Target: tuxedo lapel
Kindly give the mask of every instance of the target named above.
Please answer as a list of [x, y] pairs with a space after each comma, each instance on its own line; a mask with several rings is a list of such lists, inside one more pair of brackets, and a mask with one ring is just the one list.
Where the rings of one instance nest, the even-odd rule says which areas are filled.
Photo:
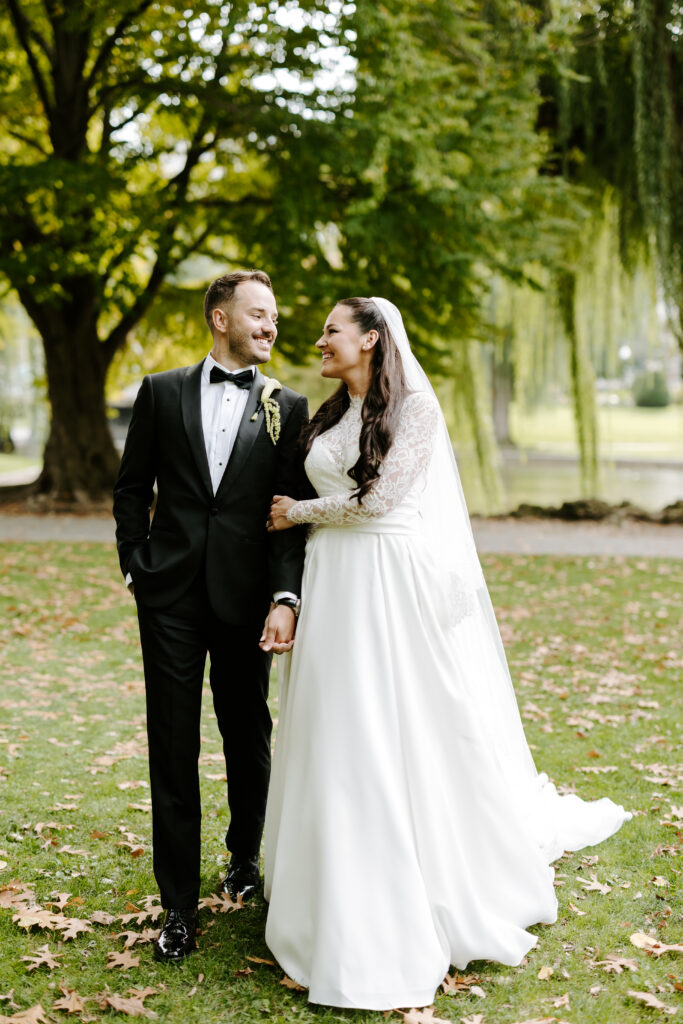
[[257, 415], [256, 419], [252, 421], [252, 416], [256, 413], [265, 381], [263, 375], [256, 368], [254, 382], [250, 390], [248, 398], [228, 463], [216, 493], [217, 497], [231, 484], [244, 466], [261, 427], [262, 415]]
[[181, 404], [183, 423], [200, 476], [210, 496], [213, 496], [213, 491], [203, 431], [201, 409], [201, 387], [202, 371], [204, 359], [188, 369], [182, 382], [181, 399]]

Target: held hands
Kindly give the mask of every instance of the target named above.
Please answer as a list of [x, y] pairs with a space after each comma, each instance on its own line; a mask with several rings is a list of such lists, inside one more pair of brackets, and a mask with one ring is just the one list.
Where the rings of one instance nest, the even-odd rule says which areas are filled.
[[273, 532], [279, 531], [290, 528], [295, 525], [287, 519], [287, 511], [298, 502], [294, 499], [286, 496], [274, 495], [270, 511], [266, 524], [268, 531]]
[[271, 605], [270, 611], [266, 619], [259, 645], [263, 651], [278, 654], [291, 650], [293, 646], [296, 621], [294, 610], [286, 605]]

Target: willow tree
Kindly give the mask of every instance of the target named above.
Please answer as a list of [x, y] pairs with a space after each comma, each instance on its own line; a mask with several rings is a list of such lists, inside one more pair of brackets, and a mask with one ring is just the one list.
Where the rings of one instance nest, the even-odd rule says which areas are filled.
[[[555, 160], [548, 169], [581, 189], [591, 221], [583, 246], [568, 245], [565, 263], [556, 278], [558, 301], [573, 349], [584, 348], [579, 360], [573, 360], [573, 387], [580, 440], [584, 447], [584, 466], [596, 461], [587, 447], [593, 437], [594, 412], [588, 347], [577, 331], [577, 281], [592, 257], [590, 248], [607, 228], [618, 241], [617, 250], [622, 271], [631, 276], [651, 266], [667, 296], [671, 325], [683, 350], [680, 310], [683, 305], [683, 148], [680, 126], [683, 120], [683, 15], [679, 4], [671, 0], [602, 0], [578, 7], [568, 0], [553, 5], [554, 14], [572, 27], [542, 81], [545, 99], [540, 111], [539, 128], [548, 132], [554, 141]], [[595, 281], [595, 287], [605, 289], [606, 282]]]
[[633, 144], [640, 212], [644, 226], [653, 240], [658, 269], [668, 298], [679, 345], [683, 352], [683, 334], [680, 311], [683, 306], [683, 140], [680, 133], [683, 120], [683, 13], [679, 4], [660, 0], [638, 0], [634, 8], [633, 64], [634, 97]]
[[[255, 213], [271, 203], [273, 182], [269, 169], [316, 108], [317, 30], [333, 30], [324, 0], [299, 0], [284, 19], [277, 5], [260, 8], [246, 1], [203, 0], [189, 11], [185, 0], [95, 0], [77, 5], [48, 0], [7, 0], [0, 13], [1, 34], [8, 43], [0, 70], [0, 271], [15, 290], [42, 337], [52, 421], [38, 490], [63, 498], [108, 496], [118, 463], [105, 416], [104, 385], [111, 360], [148, 309], [168, 275], [192, 254], [216, 239], [217, 251], [238, 260], [255, 238]], [[287, 67], [287, 82], [277, 75]]]

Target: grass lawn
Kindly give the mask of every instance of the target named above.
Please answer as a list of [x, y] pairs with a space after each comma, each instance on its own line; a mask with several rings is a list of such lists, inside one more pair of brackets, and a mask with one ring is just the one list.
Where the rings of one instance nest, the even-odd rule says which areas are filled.
[[[173, 1023], [384, 1021], [382, 1014], [309, 1007], [305, 995], [281, 984], [283, 973], [270, 959], [263, 937], [266, 908], [261, 900], [231, 913], [207, 906], [202, 912], [199, 951], [178, 968], [155, 965], [149, 941], [157, 912], [150, 851], [151, 825], [145, 749], [143, 684], [134, 608], [122, 586], [113, 550], [100, 545], [4, 545], [1, 557], [2, 672], [0, 736], [0, 1021], [120, 1020], [143, 1008]], [[556, 863], [560, 917], [553, 927], [537, 926], [538, 946], [518, 969], [474, 962], [454, 993], [437, 996], [434, 1018], [470, 1024], [511, 1024], [540, 1018], [582, 1024], [626, 1024], [667, 1019], [665, 1013], [627, 994], [630, 989], [675, 1008], [683, 988], [681, 951], [655, 956], [631, 943], [630, 936], [642, 932], [667, 945], [683, 942], [680, 890], [683, 840], [680, 619], [683, 587], [680, 564], [665, 561], [487, 557], [485, 565], [537, 764], [563, 785], [591, 798], [609, 794], [636, 812], [615, 838]], [[200, 769], [203, 794], [203, 896], [212, 896], [224, 865], [225, 796], [219, 739], [207, 692]]]
[[[683, 406], [673, 405], [661, 409], [600, 406], [598, 410], [598, 437], [601, 456], [605, 458], [627, 458], [673, 460], [683, 460]], [[513, 438], [520, 447], [567, 454], [577, 452], [576, 430], [572, 409], [568, 406], [542, 408], [529, 412], [520, 411], [513, 405], [510, 411], [510, 425]]]
[[41, 460], [35, 457], [30, 457], [14, 454], [0, 453], [0, 474], [14, 472], [33, 466], [37, 467], [41, 464]]

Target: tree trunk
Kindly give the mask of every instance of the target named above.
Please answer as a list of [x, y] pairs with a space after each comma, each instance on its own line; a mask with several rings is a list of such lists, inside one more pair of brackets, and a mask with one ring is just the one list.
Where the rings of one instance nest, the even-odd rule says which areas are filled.
[[44, 452], [44, 466], [36, 485], [38, 493], [53, 501], [84, 504], [110, 500], [120, 460], [108, 425], [105, 403], [105, 383], [108, 364], [93, 321], [70, 331], [66, 324], [53, 322], [48, 333], [43, 331], [49, 397], [51, 408], [51, 426]]
[[569, 358], [575, 421], [580, 458], [582, 497], [596, 497], [599, 492], [598, 430], [595, 391], [595, 377], [589, 349], [582, 334], [577, 329], [575, 314], [576, 280], [574, 273], [567, 271], [560, 276], [558, 283], [558, 295], [565, 334], [569, 345]]
[[511, 366], [507, 362], [497, 363], [494, 355], [492, 366], [491, 388], [492, 392], [492, 412], [495, 438], [500, 447], [514, 447], [514, 443], [510, 435], [509, 411], [513, 396], [513, 379]]

